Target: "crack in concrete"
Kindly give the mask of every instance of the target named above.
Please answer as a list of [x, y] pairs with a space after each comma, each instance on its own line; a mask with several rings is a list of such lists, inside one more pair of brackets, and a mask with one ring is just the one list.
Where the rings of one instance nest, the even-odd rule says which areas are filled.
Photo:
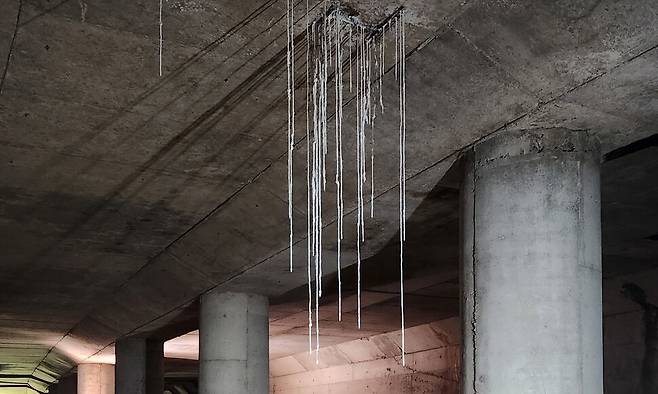
[[16, 20], [9, 48], [4, 70], [0, 79], [0, 95], [1, 95], [8, 71], [15, 44], [15, 40], [18, 32], [20, 20], [21, 15], [23, 6], [23, 0], [18, 0], [18, 7], [16, 16]]
[[658, 44], [656, 44], [626, 59], [606, 70], [591, 76], [582, 82], [571, 88], [570, 88], [554, 97], [544, 101], [539, 101], [535, 108], [529, 111], [528, 115], [535, 113], [544, 106], [555, 102], [569, 94], [609, 74], [619, 68], [633, 61], [658, 48]]
[[647, 295], [643, 288], [634, 283], [625, 283], [622, 287], [622, 294], [630, 300], [640, 306], [643, 312], [644, 328], [644, 353], [640, 378], [640, 382], [642, 389], [642, 393], [653, 393], [658, 392], [658, 307], [647, 300]]
[[472, 362], [473, 372], [472, 384], [473, 388], [473, 393], [477, 394], [477, 364], [476, 360], [477, 348], [476, 342], [477, 338], [477, 291], [476, 282], [477, 278], [476, 269], [476, 261], [477, 257], [476, 252], [476, 197], [477, 169], [475, 153], [475, 147], [473, 150], [473, 172], [472, 176], [473, 180], [472, 199], [473, 199], [472, 208], [472, 253], [471, 257], [472, 269], [472, 313], [471, 319], [472, 345], [473, 358]]
[[451, 23], [447, 24], [447, 28], [452, 31], [456, 34], [469, 46], [479, 55], [486, 59], [490, 63], [497, 69], [501, 71], [505, 76], [516, 84], [519, 89], [529, 96], [537, 98], [534, 93], [518, 80], [499, 62], [484, 50], [475, 44], [468, 36], [458, 29]]
[[[245, 294], [246, 302], [245, 326], [246, 332], [246, 353], [244, 363], [245, 361], [245, 365], [249, 370], [249, 361], [250, 345], [249, 326], [250, 326], [249, 322], [249, 318], [250, 296]], [[249, 392], [249, 384], [251, 381], [251, 379], [245, 379], [244, 384], [245, 389]], [[269, 336], [269, 322], [268, 324], [268, 338]]]
[[43, 11], [31, 17], [23, 22], [19, 24], [19, 27], [23, 27], [37, 19], [41, 17], [52, 13], [62, 6], [63, 5], [71, 1], [72, 0], [63, 0], [51, 7], [46, 9]]

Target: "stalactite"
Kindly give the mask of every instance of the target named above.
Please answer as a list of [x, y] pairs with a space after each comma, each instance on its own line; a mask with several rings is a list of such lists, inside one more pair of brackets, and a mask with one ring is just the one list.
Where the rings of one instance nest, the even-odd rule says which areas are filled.
[[[352, 57], [352, 51], [350, 48], [349, 55], [349, 89], [350, 93], [352, 92], [353, 88], [352, 67], [352, 62], [353, 64]], [[352, 25], [350, 25], [349, 28], [349, 38], [348, 40], [351, 45], [353, 38], [353, 36]]]
[[336, 163], [335, 175], [336, 191], [337, 233], [337, 268], [338, 290], [338, 320], [342, 322], [342, 289], [341, 266], [341, 251], [342, 229], [342, 67], [341, 30], [341, 22], [340, 18], [335, 18], [335, 62], [334, 66], [335, 72], [335, 113], [334, 117], [335, 129], [335, 145], [336, 153], [335, 157]]
[[402, 365], [406, 365], [405, 348], [405, 327], [404, 304], [404, 245], [406, 229], [406, 159], [405, 155], [406, 133], [406, 63], [404, 23], [404, 11], [402, 10], [396, 22], [396, 41], [399, 52], [398, 58], [400, 59], [399, 72], [399, 115], [400, 119], [399, 136], [400, 136], [399, 145], [400, 178], [399, 183], [400, 197], [399, 195], [400, 207], [400, 227], [399, 231], [400, 237], [400, 294], [401, 316], [401, 343]]
[[[356, 191], [357, 212], [356, 213], [356, 236], [357, 258], [357, 324], [360, 329], [360, 254], [360, 241], [359, 243], [361, 220], [360, 209], [361, 205], [360, 196], [361, 174], [360, 169], [360, 109], [361, 103], [360, 82], [360, 55], [360, 43], [357, 38], [355, 45], [356, 45], [356, 64], [354, 68], [355, 76], [355, 88], [356, 112], [355, 116], [356, 120], [355, 128], [356, 132], [355, 159], [355, 170], [357, 186]], [[357, 37], [359, 37], [358, 31], [357, 29]]]
[[372, 82], [372, 42], [369, 40], [368, 51], [368, 87], [369, 85], [368, 95], [370, 127], [370, 198], [370, 219], [374, 218], [374, 140], [376, 112], [372, 105], [372, 100], [371, 98], [372, 94], [371, 90]]
[[162, 76], [162, 68], [163, 46], [163, 0], [160, 0], [159, 3], [159, 76]]
[[[321, 226], [321, 192], [320, 186], [321, 168], [320, 157], [321, 143], [320, 138], [321, 132], [319, 122], [321, 114], [318, 95], [320, 74], [320, 62], [316, 58], [314, 62], [313, 83], [313, 139], [312, 143], [313, 151], [313, 164], [312, 186], [313, 204], [312, 213], [313, 231], [312, 235], [313, 241], [313, 252], [315, 271], [315, 320], [316, 348], [316, 363], [319, 363], [319, 307], [320, 285], [320, 262], [321, 237], [319, 233]], [[313, 43], [315, 47], [316, 25], [312, 24], [312, 30]]]
[[289, 266], [290, 272], [293, 272], [293, 157], [295, 133], [295, 100], [294, 96], [295, 80], [295, 60], [294, 37], [294, 4], [293, 0], [287, 0], [287, 8], [286, 12], [287, 22], [287, 37], [288, 41], [287, 50], [287, 87], [288, 109], [288, 208], [289, 230]]
[[311, 234], [311, 146], [309, 106], [310, 82], [309, 76], [310, 66], [310, 58], [309, 13], [309, 0], [306, 0], [305, 28], [306, 42], [306, 73], [305, 77], [306, 81], [306, 102], [305, 106], [306, 110], [306, 158], [307, 190], [307, 276], [308, 298], [308, 336], [309, 354], [312, 354], [312, 331], [313, 327], [312, 304], [312, 269]]
[[381, 35], [380, 62], [378, 84], [379, 82], [379, 100], [381, 112], [382, 116], [384, 114], [383, 91], [382, 89], [383, 85], [383, 80], [385, 69], [385, 39], [386, 29], [385, 31], [387, 25], [385, 25], [383, 31], [382, 29]]
[[399, 59], [398, 61], [399, 55], [399, 38], [398, 40], [399, 34], [398, 24], [399, 19], [395, 18], [395, 59], [394, 64], [396, 81], [398, 78], [398, 65]]

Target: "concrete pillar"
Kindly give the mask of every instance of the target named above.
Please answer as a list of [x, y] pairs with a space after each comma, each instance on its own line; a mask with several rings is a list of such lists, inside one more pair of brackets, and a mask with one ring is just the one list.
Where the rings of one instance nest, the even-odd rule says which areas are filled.
[[164, 391], [164, 374], [163, 341], [151, 340], [139, 338], [127, 338], [117, 341], [115, 348], [116, 356], [116, 394], [162, 394]]
[[599, 154], [597, 146], [586, 132], [561, 129], [535, 129], [502, 133], [475, 146], [469, 154], [462, 191], [462, 307], [463, 330], [462, 393], [527, 394], [602, 393], [602, 307]]
[[252, 294], [211, 292], [201, 297], [200, 334], [200, 357], [199, 390], [200, 394], [267, 394], [269, 389], [269, 336], [268, 301], [266, 297]]
[[77, 368], [77, 394], [114, 394], [115, 390], [115, 375], [114, 366], [109, 364], [80, 364]]

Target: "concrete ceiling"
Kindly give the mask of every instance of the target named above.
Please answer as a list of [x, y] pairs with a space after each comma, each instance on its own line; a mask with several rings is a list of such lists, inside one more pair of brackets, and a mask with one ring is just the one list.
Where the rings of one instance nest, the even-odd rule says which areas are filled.
[[[4, 0], [0, 20], [0, 59], [8, 59], [0, 84], [0, 213], [2, 274], [0, 278], [0, 361], [3, 375], [32, 376], [31, 384], [55, 380], [76, 362], [107, 359], [116, 337], [182, 331], [198, 295], [212, 288], [251, 290], [278, 297], [306, 283], [305, 269], [287, 272], [286, 108], [285, 83], [285, 1], [165, 1], [164, 76], [157, 77], [157, 1], [77, 1]], [[423, 212], [421, 205], [456, 159], [459, 151], [492, 133], [518, 127], [557, 126], [590, 130], [600, 139], [605, 154], [657, 132], [658, 111], [658, 4], [650, 0], [630, 1], [430, 1], [403, 1], [408, 10], [408, 212], [432, 224], [436, 211]], [[394, 238], [397, 226], [396, 153], [397, 118], [392, 110], [379, 125], [376, 152], [376, 218], [367, 223], [366, 257], [375, 256]], [[305, 229], [304, 147], [302, 131], [296, 158], [296, 228]], [[397, 8], [397, 1], [347, 1], [365, 20], [378, 21]], [[305, 233], [297, 230], [296, 267], [305, 267]], [[396, 83], [390, 72], [385, 79], [388, 109], [396, 106]], [[353, 232], [347, 231], [345, 264], [353, 263]], [[347, 200], [347, 223], [352, 223], [355, 201]], [[330, 259], [336, 246], [330, 236], [324, 246]], [[325, 217], [333, 220], [334, 210], [327, 205]], [[327, 233], [335, 233], [334, 223], [328, 220]], [[322, 7], [311, 1], [314, 16]]]

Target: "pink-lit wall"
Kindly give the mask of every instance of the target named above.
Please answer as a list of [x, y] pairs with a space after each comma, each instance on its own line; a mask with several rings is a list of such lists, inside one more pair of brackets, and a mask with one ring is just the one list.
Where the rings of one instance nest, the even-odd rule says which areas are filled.
[[319, 355], [319, 364], [316, 364], [315, 355], [310, 355], [306, 352], [270, 361], [271, 393], [277, 394], [336, 393], [344, 394], [359, 393], [438, 393], [455, 394], [459, 393], [460, 332], [458, 318], [453, 318], [411, 328], [406, 331], [406, 365], [402, 366], [400, 358], [400, 335], [399, 331], [348, 342], [321, 349]]

